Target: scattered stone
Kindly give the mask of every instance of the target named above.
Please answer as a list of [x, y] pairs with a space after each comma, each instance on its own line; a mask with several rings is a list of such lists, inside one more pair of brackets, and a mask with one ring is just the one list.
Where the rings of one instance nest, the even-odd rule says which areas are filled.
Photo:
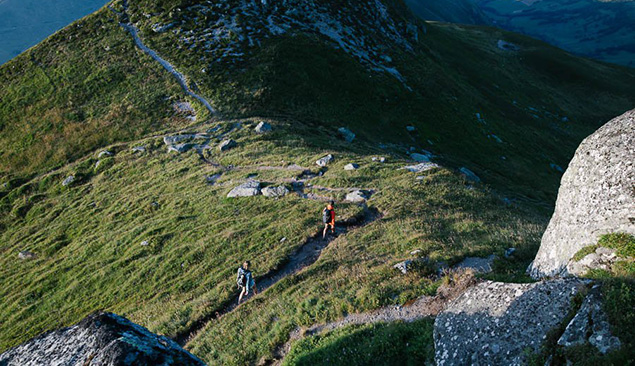
[[344, 168], [344, 170], [350, 171], [353, 170], [357, 170], [359, 167], [359, 165], [355, 163], [348, 163]]
[[146, 150], [145, 146], [137, 146], [132, 148], [132, 152], [135, 153], [139, 152], [142, 153], [146, 151]]
[[437, 168], [441, 168], [438, 164], [430, 162], [425, 162], [416, 165], [412, 165], [403, 167], [403, 169], [405, 169], [411, 172], [417, 173], [421, 173], [427, 171]]
[[422, 250], [421, 249], [417, 249], [410, 252], [411, 255], [416, 255], [422, 252]]
[[231, 149], [237, 146], [237, 144], [234, 140], [230, 139], [222, 141], [218, 146], [218, 149], [221, 151], [226, 151]]
[[179, 153], [183, 153], [188, 151], [194, 147], [196, 145], [189, 143], [182, 143], [184, 144], [180, 144], [172, 145], [168, 146], [168, 152], [174, 151], [175, 152]]
[[261, 190], [262, 195], [266, 197], [271, 197], [273, 198], [282, 197], [289, 193], [289, 191], [286, 187], [282, 186], [279, 186], [275, 187], [266, 187]]
[[284, 237], [282, 238], [281, 238], [279, 242], [282, 243], [286, 241], [287, 239], [288, 238]]
[[11, 349], [0, 355], [0, 365], [98, 365], [105, 366], [128, 365], [163, 365], [204, 366], [203, 362], [167, 337], [157, 335], [123, 317], [112, 313], [100, 312], [87, 317], [75, 325], [66, 328], [44, 333], [22, 344]]
[[367, 200], [370, 196], [370, 193], [366, 191], [360, 190], [356, 190], [347, 194], [345, 200], [351, 202], [363, 202]]
[[261, 134], [263, 134], [272, 131], [272, 126], [268, 123], [264, 122], [260, 122], [256, 127], [255, 130], [256, 133]]
[[143, 241], [139, 244], [142, 246], [149, 246], [149, 242], [146, 240]]
[[206, 177], [206, 182], [210, 185], [214, 185], [219, 178], [220, 178], [222, 174], [215, 174]]
[[34, 259], [38, 256], [34, 253], [29, 251], [22, 251], [18, 253], [18, 258], [22, 260], [27, 260]]
[[332, 154], [328, 154], [327, 156], [321, 158], [316, 161], [316, 164], [321, 167], [325, 167], [326, 166], [333, 161], [334, 161], [334, 158]]
[[584, 300], [581, 307], [575, 316], [570, 322], [562, 335], [558, 341], [558, 345], [566, 347], [582, 345], [588, 342], [597, 348], [603, 354], [618, 349], [621, 345], [620, 340], [611, 334], [608, 318], [602, 307], [602, 298], [599, 284], [595, 285]]
[[415, 127], [411, 125], [407, 125], [406, 128], [407, 131], [409, 132], [413, 132], [417, 129]]
[[261, 193], [260, 186], [260, 182], [252, 180], [250, 180], [234, 188], [228, 193], [227, 197], [247, 197], [259, 195]]
[[372, 157], [372, 161], [377, 161], [381, 163], [384, 163], [386, 159], [384, 158], [386, 157]]
[[475, 272], [480, 273], [488, 273], [492, 271], [492, 264], [495, 258], [493, 254], [485, 258], [477, 257], [467, 257], [461, 262], [452, 268], [459, 269], [471, 269]]
[[341, 135], [344, 140], [350, 143], [354, 140], [356, 136], [353, 132], [346, 128], [342, 127], [338, 129], [339, 134]]
[[62, 185], [63, 186], [67, 186], [71, 184], [75, 181], [75, 176], [71, 175], [69, 176], [63, 180]]
[[527, 363], [527, 358], [531, 353], [539, 350], [548, 332], [558, 326], [564, 319], [569, 311], [572, 297], [584, 287], [583, 281], [575, 279], [559, 279], [557, 280], [526, 284], [505, 283], [486, 281], [469, 288], [458, 298], [450, 303], [445, 310], [438, 315], [434, 324], [435, 361], [437, 365], [522, 365]]
[[410, 156], [410, 158], [418, 162], [430, 162], [430, 156], [418, 153], [412, 153]]
[[516, 251], [516, 248], [509, 248], [505, 250], [504, 256], [507, 258], [511, 257]]
[[392, 267], [398, 270], [403, 274], [407, 274], [408, 270], [412, 263], [412, 260], [406, 260], [404, 261], [396, 264]]
[[109, 152], [111, 151], [103, 150], [105, 151], [101, 151], [98, 155], [98, 158], [101, 159], [103, 157], [108, 157], [113, 156], [113, 153]]
[[572, 257], [583, 248], [597, 244], [599, 237], [604, 234], [621, 232], [635, 235], [635, 226], [632, 221], [635, 210], [635, 196], [633, 192], [633, 178], [635, 174], [635, 110], [631, 110], [607, 123], [581, 143], [562, 178], [554, 213], [542, 239], [540, 247], [535, 259], [527, 270], [533, 278], [570, 274], [567, 267]]
[[421, 181], [419, 180], [423, 180], [427, 177], [423, 176], [416, 176], [416, 178], [414, 179]]
[[463, 174], [468, 181], [476, 182], [480, 182], [481, 180], [476, 174], [467, 168], [465, 167], [461, 167], [459, 170], [460, 173]]
[[497, 45], [498, 48], [502, 50], [509, 51], [517, 51], [520, 49], [519, 46], [516, 45], [512, 43], [504, 41], [505, 40], [498, 40]]

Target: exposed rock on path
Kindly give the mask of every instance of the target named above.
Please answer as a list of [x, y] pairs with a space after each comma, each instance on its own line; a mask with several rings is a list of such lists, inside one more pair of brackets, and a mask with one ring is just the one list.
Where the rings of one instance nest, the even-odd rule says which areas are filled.
[[597, 244], [599, 237], [603, 234], [621, 232], [635, 235], [635, 155], [635, 110], [631, 110], [607, 123], [581, 143], [562, 178], [554, 213], [542, 239], [540, 247], [535, 259], [528, 270], [533, 278], [568, 274], [567, 265], [576, 252], [585, 247]]
[[504, 283], [487, 281], [468, 289], [437, 316], [434, 327], [435, 359], [437, 365], [525, 365], [527, 354], [525, 350], [538, 351], [549, 331], [559, 325], [568, 314], [573, 296], [584, 288], [583, 281], [575, 279], [559, 279], [551, 281], [527, 284]]
[[88, 316], [76, 325], [42, 334], [21, 345], [13, 348], [0, 355], [0, 365], [7, 366], [77, 365], [85, 366], [154, 365], [162, 365], [205, 366], [202, 361], [185, 350], [169, 338], [152, 333], [145, 328], [115, 314], [102, 312]]

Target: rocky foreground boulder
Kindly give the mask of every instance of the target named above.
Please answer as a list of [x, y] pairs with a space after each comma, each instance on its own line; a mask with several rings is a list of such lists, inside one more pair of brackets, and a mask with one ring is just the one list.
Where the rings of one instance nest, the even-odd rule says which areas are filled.
[[635, 148], [635, 109], [612, 120], [584, 140], [577, 150], [562, 179], [554, 214], [542, 239], [540, 248], [535, 259], [528, 270], [532, 277], [537, 278], [560, 275], [570, 275], [567, 266], [574, 255], [583, 248], [597, 244], [599, 238], [602, 234], [621, 232], [635, 235]]
[[434, 326], [435, 360], [438, 365], [526, 365], [527, 351], [536, 352], [545, 340], [548, 332], [558, 326], [565, 318], [570, 310], [573, 296], [585, 288], [583, 280], [574, 279], [559, 279], [557, 280], [526, 284], [505, 283], [486, 281], [472, 287], [455, 300], [436, 318]]
[[185, 350], [173, 341], [166, 337], [157, 335], [123, 317], [112, 313], [102, 312], [89, 316], [77, 324], [69, 327], [45, 333], [23, 344], [13, 348], [0, 355], [0, 366], [22, 366], [65, 365], [74, 366], [165, 365], [201, 366], [205, 365], [202, 361]]

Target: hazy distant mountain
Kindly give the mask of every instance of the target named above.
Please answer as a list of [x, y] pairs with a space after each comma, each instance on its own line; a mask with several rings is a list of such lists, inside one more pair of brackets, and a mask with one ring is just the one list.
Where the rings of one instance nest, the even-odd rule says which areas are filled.
[[435, 0], [406, 0], [407, 4], [416, 14], [424, 19], [469, 24], [488, 24], [508, 30], [525, 34], [545, 41], [571, 52], [604, 61], [635, 67], [635, 2], [631, 0], [621, 1], [575, 0], [529, 0], [521, 1], [499, 0], [454, 0], [449, 4]]
[[0, 0], [0, 65], [38, 43], [56, 31], [66, 26], [73, 21], [95, 11], [105, 4], [107, 0], [67, 0], [63, 1], [41, 0]]

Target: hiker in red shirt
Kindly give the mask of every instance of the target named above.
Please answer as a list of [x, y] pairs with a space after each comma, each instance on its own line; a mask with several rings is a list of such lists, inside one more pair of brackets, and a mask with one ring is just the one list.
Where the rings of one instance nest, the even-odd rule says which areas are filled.
[[323, 232], [323, 239], [325, 239], [329, 226], [331, 229], [331, 233], [335, 235], [335, 220], [334, 201], [330, 201], [326, 208], [325, 207], [322, 213], [323, 215], [323, 222], [325, 226]]

